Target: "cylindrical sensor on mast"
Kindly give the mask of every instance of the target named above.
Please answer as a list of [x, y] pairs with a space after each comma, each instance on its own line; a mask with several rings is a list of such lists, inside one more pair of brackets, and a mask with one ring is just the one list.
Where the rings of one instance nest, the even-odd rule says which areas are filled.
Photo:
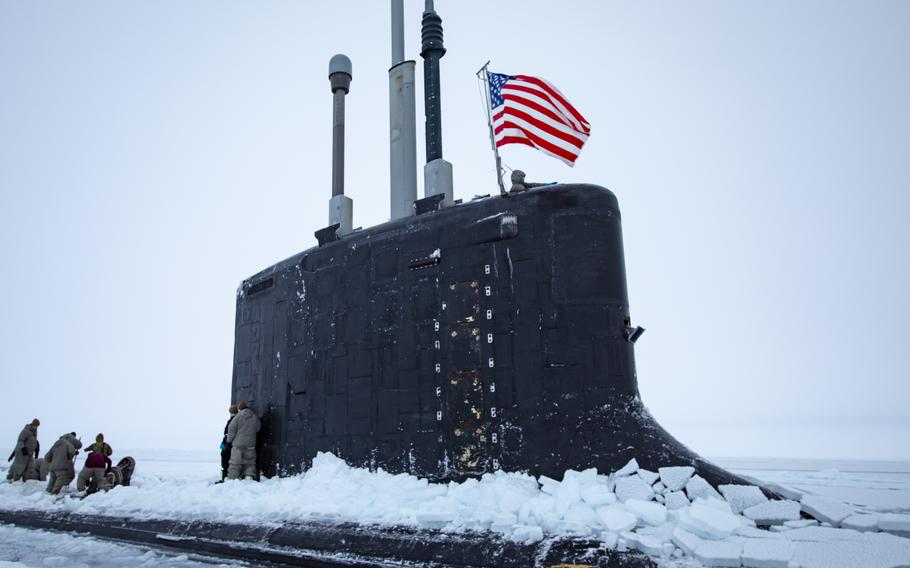
[[353, 227], [352, 215], [353, 203], [351, 199], [344, 195], [345, 96], [349, 92], [352, 79], [352, 65], [350, 59], [341, 53], [331, 57], [329, 64], [329, 77], [333, 99], [333, 139], [332, 162], [332, 197], [330, 201], [329, 216], [329, 224], [340, 224], [337, 234], [342, 235], [350, 233]]

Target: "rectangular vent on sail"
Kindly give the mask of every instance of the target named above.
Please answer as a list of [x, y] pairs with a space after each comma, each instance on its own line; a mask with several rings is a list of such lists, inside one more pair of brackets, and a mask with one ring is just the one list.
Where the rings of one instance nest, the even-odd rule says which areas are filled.
[[441, 254], [440, 249], [437, 249], [425, 257], [410, 260], [408, 266], [409, 270], [419, 270], [435, 266], [439, 264], [441, 260]]
[[272, 277], [254, 284], [250, 285], [246, 294], [250, 296], [265, 290], [272, 287], [274, 283], [274, 279]]

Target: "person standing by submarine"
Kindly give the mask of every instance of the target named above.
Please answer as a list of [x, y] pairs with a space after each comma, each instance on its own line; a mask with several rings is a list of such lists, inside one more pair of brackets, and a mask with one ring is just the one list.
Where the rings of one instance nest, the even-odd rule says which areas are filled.
[[24, 481], [30, 478], [31, 474], [34, 469], [34, 459], [37, 459], [40, 447], [37, 438], [37, 432], [40, 421], [36, 418], [29, 423], [25, 425], [18, 437], [16, 446], [9, 460], [13, 462], [8, 471], [7, 478], [10, 482], [20, 480]]
[[226, 440], [231, 446], [227, 479], [238, 479], [243, 478], [253, 480], [257, 474], [256, 455], [256, 438], [261, 426], [259, 419], [244, 401], [237, 404], [238, 414], [229, 422]]
[[229, 408], [229, 418], [225, 425], [223, 438], [220, 447], [221, 455], [222, 475], [221, 480], [215, 483], [223, 483], [226, 478], [227, 478], [232, 445], [227, 439], [229, 426], [234, 417], [237, 415], [238, 411], [237, 405], [231, 405]]

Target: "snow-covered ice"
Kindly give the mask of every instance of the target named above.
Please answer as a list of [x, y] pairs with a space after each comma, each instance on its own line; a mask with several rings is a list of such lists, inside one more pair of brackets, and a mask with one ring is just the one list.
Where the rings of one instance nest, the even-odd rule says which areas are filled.
[[632, 530], [636, 526], [638, 519], [634, 514], [630, 512], [621, 505], [614, 505], [606, 507], [597, 510], [597, 514], [600, 520], [607, 529], [609, 531], [616, 533]]
[[[217, 455], [203, 463], [181, 460], [157, 460], [137, 455], [137, 469], [133, 485], [79, 500], [54, 501], [39, 482], [0, 484], [0, 509], [56, 510], [146, 518], [213, 519], [218, 521], [259, 524], [332, 519], [439, 529], [445, 531], [488, 530], [520, 543], [535, 543], [552, 536], [569, 535], [600, 539], [604, 547], [635, 548], [653, 556], [663, 568], [695, 567], [699, 561], [716, 565], [803, 568], [853, 566], [910, 566], [910, 539], [875, 531], [888, 530], [901, 534], [910, 528], [908, 509], [812, 500], [812, 483], [843, 483], [845, 477], [832, 471], [804, 475], [805, 482], [791, 475], [778, 481], [793, 487], [810, 507], [821, 503], [828, 520], [856, 530], [818, 526], [815, 520], [801, 520], [799, 502], [764, 501], [754, 489], [727, 485], [719, 492], [686, 466], [659, 468], [657, 478], [631, 461], [623, 475], [593, 470], [565, 472], [561, 479], [535, 478], [525, 474], [499, 472], [460, 483], [435, 484], [413, 476], [352, 468], [331, 454], [321, 454], [307, 473], [287, 478], [213, 485], [218, 470]], [[191, 557], [185, 563], [167, 564], [172, 557], [161, 555], [153, 566], [195, 566]], [[856, 512], [838, 521], [836, 510]], [[753, 526], [775, 522], [772, 532]], [[902, 490], [888, 489], [900, 504]], [[25, 531], [27, 541], [38, 531]], [[145, 559], [127, 563], [143, 566]], [[63, 560], [58, 565], [80, 565]], [[14, 558], [0, 554], [0, 561]]]
[[720, 485], [718, 489], [729, 504], [734, 513], [740, 513], [746, 509], [767, 502], [768, 498], [764, 494], [759, 487], [752, 485]]
[[742, 524], [739, 517], [731, 513], [711, 506], [704, 502], [696, 502], [686, 509], [677, 509], [677, 519], [680, 526], [698, 536], [706, 539], [717, 540], [724, 539], [732, 535]]
[[685, 485], [685, 490], [689, 499], [693, 501], [699, 498], [706, 498], [713, 497], [717, 499], [722, 499], [722, 497], [705, 479], [697, 475], [695, 475], [687, 481]]
[[614, 473], [614, 477], [621, 477], [630, 475], [635, 473], [639, 470], [639, 465], [636, 459], [632, 458], [628, 463]]
[[890, 531], [910, 533], [910, 514], [904, 514], [886, 513], [879, 516], [878, 527], [883, 530]]
[[633, 499], [624, 503], [627, 510], [633, 514], [644, 524], [655, 526], [665, 523], [667, 519], [667, 509], [661, 504], [650, 501], [637, 500]]
[[773, 539], [753, 538], [745, 540], [741, 558], [743, 566], [750, 568], [787, 568], [795, 549], [793, 542], [783, 538]]
[[834, 526], [838, 526], [844, 519], [856, 513], [854, 508], [849, 506], [842, 502], [822, 496], [812, 495], [804, 495], [800, 502], [802, 510], [818, 520], [822, 522], [827, 522]]
[[781, 524], [788, 521], [795, 521], [800, 519], [800, 504], [794, 501], [784, 500], [777, 500], [773, 501], [768, 501], [748, 508], [743, 511], [743, 515], [760, 525], [772, 525]]
[[880, 517], [878, 515], [870, 514], [854, 514], [844, 519], [841, 523], [841, 527], [848, 529], [856, 530], [861, 532], [874, 531], [878, 530]]
[[640, 469], [635, 473], [644, 481], [649, 485], [654, 485], [659, 478], [659, 473], [650, 471], [644, 469]]
[[743, 548], [743, 540], [739, 538], [734, 538], [720, 541], [706, 540], [701, 540], [698, 544], [694, 552], [695, 558], [700, 562], [708, 566], [717, 567], [739, 567], [741, 564], [741, 559]]
[[245, 563], [223, 561], [214, 565], [209, 558], [198, 558], [184, 554], [171, 554], [145, 547], [110, 542], [88, 537], [63, 534], [39, 530], [33, 530], [7, 525], [0, 525], [0, 568], [64, 567], [69, 568], [121, 568], [128, 566], [139, 568], [191, 568], [238, 567], [249, 566]]
[[683, 488], [694, 473], [694, 468], [690, 466], [676, 466], [672, 467], [663, 467], [658, 470], [661, 482], [665, 485], [668, 490], [673, 491], [678, 491]]
[[650, 500], [654, 494], [653, 490], [649, 484], [636, 475], [631, 476], [616, 478], [615, 487], [615, 492], [618, 499], [625, 502], [631, 499], [646, 500]]
[[689, 506], [690, 502], [685, 494], [680, 491], [674, 491], [672, 492], [666, 493], [664, 503], [667, 509], [671, 510]]

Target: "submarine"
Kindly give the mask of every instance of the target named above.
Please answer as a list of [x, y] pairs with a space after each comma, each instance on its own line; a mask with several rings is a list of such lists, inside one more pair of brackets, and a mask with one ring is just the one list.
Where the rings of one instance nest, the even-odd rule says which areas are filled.
[[453, 200], [452, 166], [442, 158], [439, 64], [445, 52], [441, 19], [429, 0], [422, 18], [426, 143], [423, 198], [416, 198], [414, 61], [404, 60], [401, 5], [393, 1], [390, 83], [390, 221], [367, 229], [352, 230], [353, 201], [344, 194], [344, 100], [352, 81], [352, 62], [341, 54], [330, 60], [329, 77], [334, 100], [332, 188], [329, 225], [315, 232], [319, 245], [272, 265], [240, 283], [237, 293], [231, 400], [250, 403], [262, 420], [258, 457], [263, 475], [291, 475], [306, 470], [318, 452], [331, 452], [353, 466], [415, 475], [434, 481], [459, 480], [501, 470], [560, 478], [566, 470], [616, 471], [634, 457], [643, 468], [690, 465], [711, 484], [748, 483], [701, 458], [670, 435], [650, 415], [639, 395], [633, 347], [644, 330], [632, 325], [625, 269], [620, 209], [615, 193], [595, 184], [522, 184], [465, 202]]
[[[267, 477], [292, 475], [308, 470], [318, 452], [331, 452], [352, 466], [414, 475], [435, 482], [458, 481], [504, 470], [561, 479], [567, 470], [617, 471], [634, 458], [643, 469], [691, 465], [709, 484], [753, 484], [708, 462], [671, 436], [649, 413], [639, 395], [634, 348], [645, 329], [632, 323], [625, 268], [621, 214], [616, 194], [601, 185], [581, 183], [529, 184], [518, 175], [507, 192], [502, 182], [490, 194], [465, 201], [454, 199], [453, 166], [443, 158], [439, 68], [444, 52], [442, 21], [429, 0], [421, 18], [426, 144], [423, 197], [417, 198], [416, 127], [416, 61], [405, 59], [403, 0], [392, 0], [392, 64], [389, 70], [390, 118], [390, 221], [363, 229], [353, 228], [353, 201], [344, 191], [344, 104], [353, 80], [352, 62], [342, 54], [329, 60], [329, 79], [333, 102], [332, 192], [327, 226], [314, 232], [318, 244], [244, 279], [237, 287], [231, 401], [245, 401], [262, 420], [257, 445], [258, 470]], [[364, 524], [320, 518], [286, 523], [134, 518], [51, 510], [0, 510], [0, 522], [38, 529], [85, 533], [106, 539], [273, 566], [457, 566], [461, 567], [594, 566], [653, 568], [658, 563], [640, 551], [610, 547], [597, 538], [561, 535], [530, 543], [515, 542], [489, 531], [464, 531]], [[471, 186], [469, 194], [490, 190]]]

